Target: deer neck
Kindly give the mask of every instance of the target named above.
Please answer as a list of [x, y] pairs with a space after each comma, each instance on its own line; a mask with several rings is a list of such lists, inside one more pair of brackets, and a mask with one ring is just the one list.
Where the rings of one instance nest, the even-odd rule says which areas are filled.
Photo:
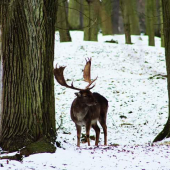
[[74, 113], [74, 115], [78, 120], [79, 121], [83, 120], [84, 118], [87, 114], [89, 110], [89, 106], [87, 106], [87, 105], [83, 103], [78, 100], [75, 102], [75, 106], [76, 106], [74, 109], [73, 115]]

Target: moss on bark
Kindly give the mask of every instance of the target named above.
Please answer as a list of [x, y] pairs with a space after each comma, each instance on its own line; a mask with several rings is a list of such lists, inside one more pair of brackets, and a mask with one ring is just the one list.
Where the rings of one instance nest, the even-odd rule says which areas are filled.
[[51, 142], [51, 140], [44, 138], [41, 139], [35, 142], [31, 143], [23, 148], [19, 150], [18, 149], [18, 153], [12, 156], [1, 156], [0, 159], [8, 159], [13, 160], [22, 161], [23, 157], [38, 153], [54, 153], [56, 150], [55, 144]]

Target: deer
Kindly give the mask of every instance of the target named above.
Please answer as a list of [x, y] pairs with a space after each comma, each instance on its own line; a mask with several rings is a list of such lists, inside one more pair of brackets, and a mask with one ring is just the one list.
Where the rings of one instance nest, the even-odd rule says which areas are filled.
[[77, 147], [80, 147], [80, 138], [82, 126], [85, 126], [86, 132], [86, 139], [88, 143], [88, 146], [90, 146], [90, 131], [91, 127], [93, 128], [96, 134], [95, 143], [96, 146], [98, 146], [100, 133], [100, 129], [97, 123], [98, 122], [100, 123], [103, 129], [104, 135], [104, 145], [107, 145], [107, 127], [106, 122], [108, 107], [108, 103], [107, 99], [103, 96], [96, 92], [91, 92], [90, 90], [95, 87], [95, 85], [91, 85], [97, 80], [98, 76], [93, 80], [91, 80], [91, 58], [87, 58], [89, 59], [86, 59], [86, 64], [83, 71], [83, 75], [84, 81], [85, 81], [89, 84], [84, 88], [80, 88], [74, 87], [73, 82], [69, 85], [67, 84], [65, 79], [64, 76], [64, 69], [67, 67], [61, 67], [57, 68], [57, 64], [54, 70], [54, 76], [56, 80], [60, 85], [71, 89], [79, 91], [75, 93], [76, 97], [73, 101], [71, 107], [70, 111], [70, 115], [72, 120], [75, 124], [77, 132]]

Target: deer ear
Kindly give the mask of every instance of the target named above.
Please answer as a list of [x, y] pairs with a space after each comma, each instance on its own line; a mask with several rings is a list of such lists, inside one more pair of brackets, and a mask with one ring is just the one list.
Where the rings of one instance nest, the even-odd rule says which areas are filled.
[[81, 93], [79, 92], [78, 92], [74, 94], [78, 97], [81, 97]]

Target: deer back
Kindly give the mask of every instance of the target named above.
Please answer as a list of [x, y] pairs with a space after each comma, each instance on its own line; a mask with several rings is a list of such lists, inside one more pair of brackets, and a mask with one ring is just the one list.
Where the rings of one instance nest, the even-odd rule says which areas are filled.
[[101, 118], [106, 120], [108, 108], [108, 100], [103, 96], [98, 93], [94, 92], [93, 95], [95, 99], [100, 106], [100, 118], [103, 117]]

